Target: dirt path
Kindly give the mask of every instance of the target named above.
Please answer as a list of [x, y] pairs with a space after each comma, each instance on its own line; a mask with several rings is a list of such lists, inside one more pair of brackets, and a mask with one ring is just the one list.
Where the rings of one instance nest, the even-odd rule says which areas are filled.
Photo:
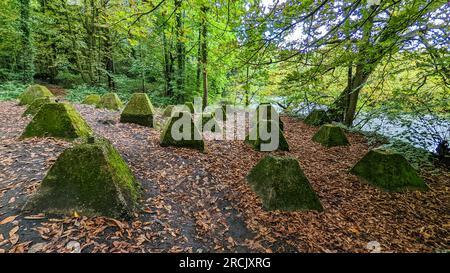
[[425, 193], [388, 194], [361, 183], [347, 171], [369, 148], [364, 138], [358, 135], [349, 135], [350, 147], [326, 149], [310, 140], [316, 129], [290, 118], [284, 118], [287, 139], [291, 147], [291, 153], [274, 153], [297, 158], [326, 209], [323, 213], [307, 212], [269, 212], [262, 209], [260, 201], [245, 182], [245, 175], [265, 154], [254, 151], [241, 141], [207, 141], [207, 154], [187, 149], [159, 147], [159, 130], [118, 122], [119, 113], [81, 105], [76, 106], [95, 132], [111, 140], [130, 166], [145, 190], [142, 205], [144, 210], [131, 221], [120, 221], [99, 217], [90, 218], [82, 217], [63, 218], [46, 215], [24, 216], [19, 213], [30, 194], [36, 191], [40, 181], [56, 158], [71, 143], [50, 139], [32, 139], [20, 142], [17, 138], [30, 119], [20, 117], [24, 109], [11, 102], [0, 102], [0, 221], [8, 222], [0, 226], [0, 252], [47, 251], [71, 251], [65, 248], [69, 241], [79, 241], [83, 252], [244, 252], [278, 252], [342, 251], [365, 252], [368, 241], [378, 241], [382, 251], [432, 251], [449, 247], [449, 173], [426, 180], [431, 190]]

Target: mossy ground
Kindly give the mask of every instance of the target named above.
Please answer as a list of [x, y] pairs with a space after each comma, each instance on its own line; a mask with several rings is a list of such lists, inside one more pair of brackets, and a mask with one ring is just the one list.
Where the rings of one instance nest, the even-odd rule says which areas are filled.
[[55, 100], [53, 97], [43, 96], [45, 97], [40, 97], [35, 99], [28, 107], [24, 112], [22, 116], [24, 116], [31, 115], [31, 116], [36, 114], [44, 104], [52, 102], [55, 102]]
[[102, 96], [100, 101], [98, 105], [96, 106], [99, 108], [105, 108], [111, 110], [118, 110], [122, 108], [123, 107], [123, 103], [122, 102], [116, 93], [115, 93], [109, 92], [111, 93], [107, 93]]
[[[263, 139], [259, 132], [259, 127], [265, 125], [269, 134], [271, 134], [272, 130], [272, 123], [275, 123], [275, 128], [278, 128], [279, 134], [278, 132], [279, 143], [277, 150], [285, 151], [289, 151], [289, 146], [287, 141], [285, 138], [283, 131], [280, 130], [278, 122], [269, 120], [260, 120], [255, 127], [251, 129], [249, 135], [246, 137], [245, 142], [251, 145], [252, 145], [255, 150], [262, 151], [261, 143], [262, 144], [266, 144], [271, 143], [271, 138], [267, 139], [268, 140]], [[256, 136], [256, 139], [255, 137], [251, 136]]]
[[67, 139], [73, 139], [81, 137], [87, 137], [93, 133], [89, 126], [83, 119], [73, 106], [67, 103], [47, 103], [42, 106], [38, 112], [34, 116], [31, 122], [26, 127], [21, 137], [21, 138], [36, 137], [53, 137]]
[[342, 128], [339, 127], [334, 125], [328, 124], [321, 126], [321, 128], [316, 132], [312, 138], [313, 141], [321, 144], [326, 147], [330, 147], [339, 146], [349, 145], [349, 142]]
[[[202, 151], [204, 151], [205, 146], [202, 136], [195, 124], [190, 113], [185, 111], [181, 112], [177, 112], [172, 115], [167, 122], [160, 137], [160, 145], [164, 147], [169, 146], [182, 147], [196, 149]], [[188, 131], [188, 138], [186, 139], [175, 140], [171, 133], [173, 125], [177, 122], [186, 122], [190, 123], [190, 131]], [[182, 126], [178, 131], [180, 134], [189, 128]]]
[[92, 94], [88, 95], [83, 99], [82, 104], [93, 105], [97, 106], [99, 104], [101, 100], [101, 96], [97, 94]]
[[304, 122], [309, 125], [318, 126], [331, 122], [331, 120], [328, 116], [327, 112], [325, 110], [321, 110], [315, 109], [317, 110], [313, 110], [305, 119]]
[[288, 211], [303, 210], [313, 210], [322, 211], [323, 208], [317, 196], [299, 165], [296, 159], [288, 157], [282, 157], [266, 156], [253, 168], [247, 176], [247, 180], [253, 189], [260, 197], [265, 208], [271, 210], [284, 210]]
[[134, 93], [124, 109], [121, 114], [120, 118], [120, 122], [125, 122], [138, 124], [144, 126], [153, 127], [153, 118], [155, 111], [151, 102], [147, 94], [143, 93]]
[[71, 214], [75, 211], [85, 215], [97, 215], [118, 218], [130, 216], [135, 209], [141, 192], [139, 184], [134, 177], [130, 169], [117, 151], [107, 140], [97, 139], [92, 143], [84, 143], [65, 150], [58, 158], [45, 177], [38, 192], [27, 204], [25, 209], [37, 212], [45, 212], [61, 214]]
[[173, 105], [169, 105], [164, 109], [163, 116], [166, 117], [170, 117], [172, 114], [172, 110], [173, 110], [175, 106]]
[[19, 97], [19, 105], [28, 105], [32, 103], [36, 98], [43, 97], [54, 97], [54, 96], [45, 86], [39, 85], [35, 84], [37, 85], [30, 85]]
[[351, 173], [360, 177], [365, 181], [375, 186], [383, 189], [387, 191], [402, 191], [410, 189], [415, 190], [426, 190], [428, 188], [423, 179], [419, 176], [417, 172], [401, 154], [387, 150], [379, 149], [373, 149], [366, 154], [351, 170]]

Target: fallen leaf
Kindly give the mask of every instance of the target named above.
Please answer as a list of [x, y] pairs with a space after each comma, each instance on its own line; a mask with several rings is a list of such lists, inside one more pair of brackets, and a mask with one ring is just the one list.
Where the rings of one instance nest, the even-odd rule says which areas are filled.
[[1, 221], [0, 220], [0, 225], [6, 224], [11, 222], [15, 220], [17, 216], [18, 215], [12, 215], [14, 216], [10, 216], [6, 218]]

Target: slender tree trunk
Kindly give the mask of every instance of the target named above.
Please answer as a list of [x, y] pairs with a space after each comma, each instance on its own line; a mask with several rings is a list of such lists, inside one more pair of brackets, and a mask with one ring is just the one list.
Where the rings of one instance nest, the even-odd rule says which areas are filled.
[[183, 23], [183, 15], [184, 11], [182, 9], [182, 0], [175, 0], [175, 6], [177, 7], [176, 18], [176, 37], [177, 41], [176, 46], [177, 68], [176, 80], [177, 88], [177, 98], [178, 102], [184, 101], [185, 97], [185, 88], [184, 84], [185, 68], [185, 47]]
[[19, 55], [18, 66], [21, 71], [21, 75], [22, 81], [27, 83], [33, 81], [34, 72], [33, 53], [31, 42], [31, 33], [29, 24], [30, 10], [30, 0], [20, 0], [20, 20], [21, 42], [21, 54]]
[[201, 23], [198, 30], [198, 47], [197, 58], [196, 77], [196, 89], [195, 91], [200, 93], [201, 92], [200, 87], [201, 89], [201, 83], [202, 65], [202, 59], [201, 55], [202, 53], [201, 49], [202, 43], [201, 44], [202, 27], [202, 23]]
[[208, 103], [208, 78], [207, 63], [208, 59], [207, 38], [208, 31], [207, 28], [206, 19], [207, 7], [202, 7], [203, 20], [202, 21], [202, 59], [203, 81], [203, 102], [202, 100], [203, 107], [207, 107]]
[[173, 79], [173, 59], [172, 55], [170, 51], [170, 48], [168, 44], [166, 35], [164, 32], [164, 27], [163, 29], [162, 37], [163, 41], [164, 61], [164, 68], [165, 88], [165, 94], [168, 98], [173, 96], [172, 77]]

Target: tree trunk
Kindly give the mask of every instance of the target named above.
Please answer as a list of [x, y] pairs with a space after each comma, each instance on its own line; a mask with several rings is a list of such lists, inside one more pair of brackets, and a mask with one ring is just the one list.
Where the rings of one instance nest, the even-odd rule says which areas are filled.
[[28, 83], [33, 81], [34, 72], [33, 53], [31, 42], [31, 33], [29, 24], [30, 4], [30, 0], [20, 0], [20, 7], [19, 5], [20, 13], [20, 20], [21, 42], [21, 54], [19, 55], [18, 66], [21, 71], [21, 77], [23, 82]]
[[182, 103], [185, 99], [184, 73], [185, 71], [185, 50], [183, 22], [183, 11], [181, 6], [183, 0], [175, 0], [175, 6], [177, 7], [176, 18], [176, 37], [177, 41], [176, 45], [177, 67], [177, 75], [176, 79], [177, 87], [177, 101]]
[[202, 12], [203, 16], [202, 23], [202, 59], [203, 81], [203, 99], [202, 103], [204, 108], [207, 107], [208, 103], [208, 81], [207, 76], [208, 78], [207, 63], [208, 59], [207, 44], [207, 30], [206, 17], [207, 7], [202, 7]]

